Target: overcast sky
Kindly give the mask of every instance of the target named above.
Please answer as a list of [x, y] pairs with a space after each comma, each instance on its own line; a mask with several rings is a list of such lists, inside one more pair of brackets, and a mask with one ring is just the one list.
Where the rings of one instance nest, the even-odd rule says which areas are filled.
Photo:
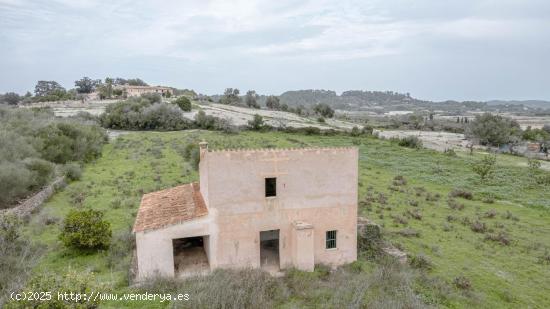
[[239, 88], [243, 92], [254, 88], [258, 93], [279, 94], [287, 90], [305, 89], [358, 90], [391, 90], [410, 93], [415, 97], [434, 100], [541, 99], [550, 100], [550, 0], [473, 0], [445, 1], [440, 0], [310, 1], [277, 0], [257, 1], [132, 1], [74, 0], [36, 1], [0, 0], [0, 92], [33, 90], [37, 80], [56, 80], [68, 89], [74, 87], [74, 80], [84, 76], [95, 78], [114, 77], [139, 77], [150, 83], [191, 89], [208, 94], [221, 93], [227, 87]]

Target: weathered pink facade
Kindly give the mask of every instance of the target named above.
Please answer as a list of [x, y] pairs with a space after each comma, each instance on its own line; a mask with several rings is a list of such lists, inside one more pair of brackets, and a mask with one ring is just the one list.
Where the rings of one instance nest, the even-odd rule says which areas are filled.
[[[357, 259], [357, 210], [358, 152], [356, 148], [317, 148], [208, 151], [206, 143], [201, 143], [200, 166], [200, 192], [208, 210], [208, 215], [156, 229], [136, 232], [138, 270], [140, 279], [156, 273], [171, 276], [175, 275], [172, 239], [203, 236], [204, 248], [210, 269], [225, 268], [260, 267], [260, 232], [278, 230], [278, 260], [280, 269], [294, 267], [304, 270], [313, 270], [314, 264], [341, 265]], [[266, 197], [266, 178], [276, 178], [276, 195]], [[335, 248], [328, 248], [327, 231], [336, 231]]]

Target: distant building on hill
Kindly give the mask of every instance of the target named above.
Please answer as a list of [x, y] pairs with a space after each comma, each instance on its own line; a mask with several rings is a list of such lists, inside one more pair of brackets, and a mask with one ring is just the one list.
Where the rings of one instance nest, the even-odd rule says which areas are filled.
[[118, 85], [113, 88], [116, 89], [120, 89], [125, 93], [127, 97], [133, 97], [148, 93], [157, 93], [163, 96], [170, 96], [174, 94], [174, 89], [170, 87], [158, 86], [134, 86], [126, 84], [124, 85]]
[[337, 266], [355, 261], [357, 254], [358, 148], [329, 148], [260, 149], [209, 151], [205, 142], [200, 144], [199, 182], [182, 185], [144, 195], [133, 228], [136, 237], [138, 278], [142, 280], [158, 274], [171, 277], [205, 273], [217, 268], [260, 268], [275, 274], [286, 268], [296, 268], [312, 272], [316, 263]]

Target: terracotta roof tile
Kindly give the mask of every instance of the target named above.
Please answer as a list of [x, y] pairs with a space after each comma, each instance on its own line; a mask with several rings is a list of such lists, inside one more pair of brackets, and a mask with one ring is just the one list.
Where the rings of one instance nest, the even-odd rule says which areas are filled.
[[140, 232], [149, 230], [153, 230], [191, 220], [207, 215], [208, 211], [200, 191], [199, 183], [190, 183], [159, 191], [146, 194], [142, 197], [141, 204], [135, 222], [133, 232]]

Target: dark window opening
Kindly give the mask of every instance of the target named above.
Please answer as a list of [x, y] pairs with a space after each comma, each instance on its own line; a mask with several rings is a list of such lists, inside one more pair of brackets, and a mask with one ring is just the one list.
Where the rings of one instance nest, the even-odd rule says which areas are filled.
[[276, 178], [265, 178], [265, 196], [267, 197], [271, 197], [276, 196]]
[[337, 236], [337, 232], [336, 230], [326, 231], [326, 249], [332, 249], [337, 248], [337, 242], [336, 244]]

